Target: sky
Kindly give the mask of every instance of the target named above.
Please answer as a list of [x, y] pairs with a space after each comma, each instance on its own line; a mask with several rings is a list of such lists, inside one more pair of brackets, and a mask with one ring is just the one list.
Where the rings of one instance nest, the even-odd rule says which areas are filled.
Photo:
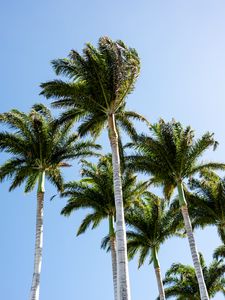
[[[137, 49], [141, 60], [141, 73], [134, 92], [129, 97], [127, 103], [128, 107], [142, 114], [152, 122], [158, 121], [161, 117], [168, 121], [174, 118], [184, 125], [191, 125], [196, 131], [196, 137], [207, 131], [214, 132], [219, 144], [217, 152], [209, 152], [204, 156], [204, 160], [225, 161], [224, 115], [225, 107], [225, 2], [221, 0], [210, 1], [206, 0], [172, 0], [168, 1], [158, 0], [122, 0], [107, 1], [99, 0], [63, 0], [16, 1], [10, 0], [1, 3], [0, 18], [0, 112], [6, 112], [13, 108], [28, 112], [34, 103], [41, 102], [49, 106], [50, 102], [40, 96], [40, 83], [56, 78], [50, 64], [50, 60], [66, 57], [71, 49], [81, 51], [87, 41], [96, 46], [99, 37], [107, 35], [114, 40], [121, 39], [129, 46]], [[100, 249], [100, 241], [107, 233], [107, 223], [103, 223], [100, 227], [76, 238], [76, 230], [88, 211], [82, 211], [67, 218], [61, 216], [60, 211], [67, 202], [57, 197], [50, 201], [51, 196], [57, 193], [51, 185], [47, 183], [44, 212], [44, 245], [40, 296], [40, 300], [77, 300], [113, 300], [113, 291], [110, 255]], [[0, 299], [15, 300], [28, 299], [32, 279], [34, 247], [36, 198], [35, 191], [24, 195], [23, 186], [12, 192], [8, 192], [9, 182], [5, 182], [0, 185], [1, 195], [1, 203], [0, 234], [1, 238], [0, 257]], [[141, 269], [137, 270], [137, 259], [129, 263], [132, 296], [132, 300], [154, 300], [158, 294], [152, 265], [145, 264]], [[159, 255], [163, 275], [173, 262], [191, 263], [187, 240], [173, 238], [162, 246]], [[198, 248], [205, 256], [207, 263], [211, 262], [213, 250], [220, 244], [215, 228], [209, 227], [204, 230], [197, 230], [196, 237]], [[67, 180], [79, 179], [79, 165], [76, 160], [71, 168], [64, 173]], [[101, 138], [106, 152], [109, 148], [106, 134]], [[0, 163], [5, 162], [7, 155], [0, 153]], [[218, 293], [213, 299], [220, 300], [224, 297]]]

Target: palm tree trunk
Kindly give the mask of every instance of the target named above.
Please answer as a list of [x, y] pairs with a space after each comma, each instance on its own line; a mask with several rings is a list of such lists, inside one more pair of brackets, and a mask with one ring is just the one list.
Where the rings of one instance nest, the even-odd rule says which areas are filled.
[[34, 265], [34, 269], [32, 283], [30, 295], [30, 300], [39, 300], [40, 278], [42, 259], [43, 237], [43, 215], [44, 193], [45, 192], [44, 188], [45, 172], [42, 172], [39, 177], [38, 189], [37, 194], [37, 202], [36, 223], [36, 231], [35, 246]]
[[157, 283], [158, 287], [159, 295], [160, 300], [165, 300], [165, 294], [163, 285], [162, 280], [161, 274], [159, 261], [158, 258], [157, 251], [155, 247], [153, 247], [152, 250], [152, 256], [155, 272]]
[[117, 269], [118, 277], [117, 284], [118, 300], [130, 300], [131, 298], [130, 293], [130, 289], [128, 267], [127, 249], [126, 234], [125, 223], [123, 205], [122, 188], [120, 168], [120, 162], [118, 142], [118, 136], [115, 124], [115, 117], [113, 113], [108, 116], [108, 122], [109, 138], [111, 146], [112, 152], [113, 175], [114, 187], [115, 202], [116, 212], [116, 234], [117, 256]]
[[201, 266], [198, 253], [192, 229], [192, 227], [188, 211], [187, 203], [184, 194], [182, 182], [179, 182], [177, 185], [178, 189], [180, 206], [184, 221], [186, 233], [187, 233], [190, 248], [193, 262], [195, 269], [196, 275], [198, 282], [200, 292], [200, 296], [201, 300], [208, 300], [209, 298]]
[[109, 216], [109, 226], [110, 244], [111, 255], [112, 265], [112, 273], [113, 277], [114, 295], [114, 300], [117, 300], [117, 268], [116, 251], [116, 245], [115, 234], [113, 224], [113, 216]]

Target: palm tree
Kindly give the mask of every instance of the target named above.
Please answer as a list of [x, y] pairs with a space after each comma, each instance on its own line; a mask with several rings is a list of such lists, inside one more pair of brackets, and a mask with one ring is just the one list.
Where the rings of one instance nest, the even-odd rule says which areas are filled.
[[[114, 291], [114, 299], [117, 300], [117, 277], [116, 254], [116, 246], [114, 224], [116, 214], [113, 187], [113, 177], [112, 158], [109, 154], [108, 156], [102, 156], [99, 160], [97, 164], [94, 164], [85, 160], [82, 160], [82, 166], [81, 173], [82, 179], [79, 181], [71, 182], [66, 184], [64, 192], [62, 193], [62, 197], [70, 197], [67, 204], [62, 211], [62, 214], [66, 216], [79, 209], [86, 208], [90, 208], [93, 210], [83, 220], [78, 230], [77, 235], [84, 233], [91, 224], [93, 229], [96, 228], [104, 219], [108, 219], [109, 223], [109, 242], [111, 251], [112, 267]], [[125, 211], [128, 207], [132, 207], [138, 202], [141, 195], [146, 187], [146, 183], [137, 183], [136, 178], [131, 172], [124, 171], [122, 175], [122, 181], [124, 205]]]
[[131, 260], [138, 251], [139, 253], [139, 267], [142, 265], [148, 256], [150, 257], [150, 262], [153, 262], [160, 298], [160, 300], [165, 299], [165, 295], [162, 282], [160, 266], [158, 256], [158, 252], [160, 247], [166, 240], [174, 235], [178, 235], [178, 231], [182, 226], [174, 211], [168, 210], [165, 201], [150, 192], [146, 192], [144, 201], [143, 201], [142, 205], [137, 206], [127, 212], [125, 216], [127, 224], [133, 229], [127, 232], [128, 242], [128, 256]]
[[119, 300], [130, 300], [130, 292], [126, 244], [126, 234], [123, 207], [122, 187], [120, 169], [120, 162], [118, 142], [118, 126], [122, 127], [125, 131], [131, 135], [136, 135], [136, 131], [131, 120], [145, 120], [142, 116], [132, 111], [125, 110], [127, 96], [133, 91], [135, 82], [139, 74], [140, 68], [140, 61], [137, 52], [133, 49], [128, 47], [121, 41], [113, 41], [107, 37], [103, 37], [99, 39], [98, 49], [89, 44], [87, 44], [83, 51], [83, 56], [73, 49], [67, 59], [57, 59], [52, 62], [53, 67], [57, 75], [65, 75], [71, 82], [65, 82], [61, 80], [56, 80], [41, 84], [42, 92], [40, 93], [48, 98], [54, 99], [52, 106], [66, 109], [60, 118], [61, 122], [65, 122], [69, 120], [77, 120], [82, 121], [77, 131], [83, 136], [89, 133], [97, 138], [103, 128], [107, 127], [109, 139], [112, 151], [114, 192], [116, 211], [116, 231], [117, 251], [118, 279]]
[[193, 227], [197, 227], [199, 226], [203, 228], [208, 225], [215, 225], [217, 228], [219, 236], [224, 244], [225, 242], [225, 179], [219, 177], [216, 173], [212, 172], [208, 172], [204, 171], [206, 172], [202, 172], [200, 179], [192, 179], [190, 182], [190, 186], [194, 193], [189, 194], [187, 198], [188, 203], [190, 208], [190, 215], [192, 219]]
[[185, 179], [190, 177], [204, 169], [225, 169], [225, 164], [217, 163], [199, 163], [198, 159], [206, 150], [212, 146], [215, 148], [216, 143], [212, 134], [207, 133], [197, 140], [194, 140], [194, 131], [189, 127], [183, 129], [182, 125], [174, 120], [172, 122], [166, 123], [162, 120], [156, 124], [152, 125], [150, 128], [151, 135], [141, 135], [137, 137], [137, 143], [132, 145], [138, 150], [138, 153], [129, 157], [130, 162], [129, 165], [134, 170], [143, 172], [152, 175], [151, 182], [157, 185], [163, 186], [164, 193], [166, 198], [170, 198], [171, 195], [175, 187], [177, 187], [179, 196], [179, 203], [183, 218], [195, 269], [199, 285], [201, 297], [201, 300], [205, 300], [209, 299], [202, 272], [196, 245], [189, 216], [187, 203], [186, 201], [183, 187]]
[[[179, 263], [174, 263], [166, 273], [164, 281], [164, 285], [170, 286], [165, 289], [166, 298], [176, 297], [177, 300], [189, 300], [190, 298], [194, 300], [199, 300], [200, 298], [197, 279], [196, 277], [194, 268], [190, 266]], [[221, 292], [225, 295], [225, 279], [224, 275], [225, 271], [225, 265], [222, 260], [218, 261], [214, 259], [208, 268], [206, 265], [203, 257], [200, 253], [200, 260], [206, 284], [209, 295], [209, 298], [213, 298], [217, 292]]]
[[41, 104], [36, 104], [28, 115], [15, 109], [7, 113], [0, 114], [0, 122], [10, 127], [13, 131], [0, 132], [0, 150], [9, 153], [10, 157], [0, 168], [0, 182], [7, 178], [12, 180], [9, 190], [11, 191], [25, 182], [25, 192], [31, 192], [37, 183], [37, 203], [35, 248], [33, 277], [30, 295], [30, 300], [39, 300], [39, 294], [40, 278], [42, 259], [43, 235], [43, 210], [45, 187], [45, 177], [61, 192], [63, 188], [63, 180], [61, 168], [70, 166], [67, 161], [79, 157], [93, 154], [93, 149], [97, 149], [100, 147], [90, 142], [79, 142], [77, 134], [70, 134], [70, 125], [60, 125], [51, 115], [50, 111]]

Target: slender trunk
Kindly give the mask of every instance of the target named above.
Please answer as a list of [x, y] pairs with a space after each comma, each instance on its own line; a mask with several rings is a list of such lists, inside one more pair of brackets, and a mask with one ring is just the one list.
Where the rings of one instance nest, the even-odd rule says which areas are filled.
[[114, 289], [114, 300], [117, 300], [117, 268], [116, 251], [116, 245], [115, 234], [113, 224], [113, 216], [109, 216], [109, 227], [110, 245], [111, 254], [112, 266], [113, 283]]
[[44, 193], [44, 188], [45, 172], [42, 172], [39, 177], [39, 180], [37, 194], [37, 202], [36, 223], [36, 231], [35, 246], [34, 265], [34, 269], [32, 283], [30, 295], [30, 300], [39, 300], [40, 278], [42, 259], [43, 237], [43, 215]]
[[155, 272], [157, 283], [158, 287], [159, 295], [160, 300], [165, 300], [165, 294], [163, 285], [162, 280], [161, 274], [159, 261], [158, 258], [157, 251], [155, 247], [153, 247], [152, 250], [152, 256]]
[[195, 267], [195, 271], [198, 282], [200, 292], [200, 296], [201, 300], [208, 300], [209, 298], [201, 266], [199, 256], [194, 237], [191, 223], [188, 211], [187, 203], [185, 197], [183, 189], [182, 182], [179, 182], [177, 185], [178, 189], [180, 206], [184, 221], [186, 233], [187, 233], [190, 249], [194, 266]]
[[115, 125], [115, 118], [114, 114], [108, 116], [108, 120], [109, 138], [111, 146], [112, 152], [113, 175], [114, 187], [115, 202], [116, 212], [116, 234], [117, 256], [117, 275], [118, 273], [117, 288], [118, 300], [130, 300], [131, 298], [130, 293], [130, 289], [128, 267], [127, 249], [126, 232], [124, 214], [123, 206], [122, 187], [120, 169], [120, 162], [118, 142], [118, 137]]

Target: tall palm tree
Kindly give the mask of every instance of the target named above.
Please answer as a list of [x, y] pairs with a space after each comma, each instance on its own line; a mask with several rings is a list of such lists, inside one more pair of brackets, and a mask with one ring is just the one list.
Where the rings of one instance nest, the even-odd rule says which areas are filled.
[[42, 259], [43, 235], [43, 210], [45, 187], [45, 177], [61, 192], [63, 188], [63, 177], [61, 171], [61, 167], [69, 167], [68, 160], [93, 154], [93, 150], [100, 147], [90, 142], [79, 142], [77, 134], [70, 134], [70, 125], [60, 125], [52, 116], [49, 110], [40, 104], [34, 106], [30, 113], [26, 114], [17, 110], [12, 110], [7, 113], [0, 114], [0, 122], [10, 127], [13, 131], [0, 132], [0, 150], [9, 153], [10, 157], [0, 168], [0, 181], [7, 179], [11, 179], [10, 191], [18, 187], [25, 182], [25, 192], [31, 192], [37, 183], [37, 203], [35, 248], [33, 277], [30, 295], [30, 300], [39, 300], [39, 294], [40, 278]]
[[52, 62], [53, 67], [57, 75], [63, 75], [70, 79], [70, 82], [59, 80], [50, 81], [41, 85], [42, 90], [41, 94], [48, 98], [55, 99], [52, 103], [53, 107], [64, 108], [65, 112], [61, 116], [61, 122], [65, 122], [69, 120], [79, 120], [81, 123], [78, 129], [79, 133], [83, 136], [89, 133], [97, 137], [105, 127], [107, 127], [112, 153], [115, 203], [116, 207], [116, 229], [117, 251], [118, 277], [118, 300], [130, 300], [130, 293], [128, 267], [126, 245], [126, 234], [124, 218], [122, 190], [118, 141], [118, 126], [122, 127], [125, 131], [131, 135], [136, 135], [136, 131], [131, 120], [145, 120], [142, 116], [132, 111], [125, 110], [127, 96], [133, 91], [135, 82], [139, 74], [140, 68], [140, 61], [137, 53], [134, 48], [129, 48], [121, 41], [113, 41], [107, 37], [103, 37], [99, 39], [98, 48], [93, 47], [91, 44], [87, 44], [83, 51], [83, 56], [76, 51], [72, 50], [67, 59], [57, 59]]
[[[116, 254], [116, 246], [114, 224], [116, 214], [113, 187], [113, 176], [112, 159], [111, 155], [100, 157], [98, 164], [91, 163], [85, 160], [82, 160], [82, 167], [81, 172], [82, 180], [66, 183], [64, 192], [62, 193], [62, 197], [70, 197], [67, 204], [62, 211], [62, 214], [66, 216], [77, 210], [85, 208], [91, 208], [92, 210], [83, 220], [78, 230], [77, 235], [84, 233], [90, 225], [92, 225], [92, 229], [97, 227], [101, 222], [103, 220], [108, 219], [109, 225], [109, 242], [111, 251], [112, 267], [114, 291], [114, 299], [117, 300], [117, 277]], [[124, 171], [122, 175], [122, 182], [124, 205], [125, 210], [129, 207], [133, 207], [137, 203], [138, 203], [141, 196], [146, 187], [146, 183], [137, 182], [136, 177], [130, 172]]]
[[125, 216], [127, 224], [133, 229], [127, 232], [128, 242], [128, 256], [131, 260], [138, 251], [139, 253], [139, 268], [149, 255], [149, 261], [153, 263], [158, 287], [160, 298], [160, 300], [165, 300], [165, 295], [161, 275], [160, 265], [158, 257], [158, 252], [161, 246], [166, 240], [174, 235], [178, 234], [178, 230], [182, 228], [182, 225], [174, 212], [168, 209], [166, 203], [161, 199], [155, 195], [149, 192], [145, 192], [145, 198], [142, 205], [137, 206], [127, 212]]
[[190, 177], [204, 169], [225, 169], [225, 164], [217, 163], [199, 163], [198, 160], [201, 155], [210, 147], [215, 147], [216, 143], [212, 134], [207, 133], [197, 140], [194, 140], [194, 131], [189, 127], [183, 129], [182, 125], [174, 120], [171, 122], [167, 123], [162, 120], [158, 123], [151, 126], [150, 131], [151, 135], [141, 135], [137, 137], [137, 143], [132, 145], [138, 150], [138, 153], [129, 157], [130, 162], [129, 164], [132, 169], [152, 175], [151, 182], [155, 184], [163, 186], [164, 193], [167, 198], [170, 197], [175, 187], [177, 187], [179, 196], [179, 203], [183, 218], [195, 269], [199, 285], [201, 297], [201, 300], [205, 300], [209, 299], [202, 272], [196, 245], [189, 216], [187, 203], [185, 196], [183, 187], [185, 179]]
[[200, 179], [192, 179], [190, 182], [190, 186], [194, 193], [189, 193], [187, 199], [190, 209], [190, 214], [194, 228], [199, 226], [203, 228], [208, 225], [215, 225], [217, 228], [219, 237], [225, 245], [225, 178], [220, 178], [216, 173], [212, 172], [208, 172], [204, 171], [206, 172], [202, 172]]
[[[180, 263], [174, 263], [169, 269], [166, 273], [164, 281], [164, 285], [170, 286], [165, 288], [166, 300], [172, 297], [176, 297], [177, 300], [190, 300], [188, 299], [196, 300], [200, 300], [200, 297], [197, 280], [194, 268], [188, 265], [184, 265]], [[218, 261], [214, 259], [211, 264], [207, 267], [205, 263], [204, 259], [202, 255], [200, 255], [200, 259], [203, 272], [205, 280], [209, 295], [209, 298], [213, 298], [218, 292], [222, 292], [225, 297], [225, 276], [224, 278], [225, 270], [225, 265], [222, 260]]]

